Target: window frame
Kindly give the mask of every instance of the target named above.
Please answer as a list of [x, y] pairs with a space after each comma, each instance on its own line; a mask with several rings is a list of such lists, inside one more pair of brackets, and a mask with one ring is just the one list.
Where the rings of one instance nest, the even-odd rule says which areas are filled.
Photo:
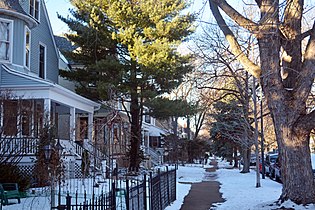
[[9, 32], [8, 39], [9, 39], [8, 41], [4, 40], [0, 40], [0, 46], [2, 42], [3, 43], [8, 43], [9, 45], [8, 52], [9, 50], [8, 55], [8, 59], [1, 59], [1, 56], [0, 58], [0, 62], [8, 63], [12, 63], [13, 51], [13, 27], [14, 21], [9, 19], [1, 18], [0, 17], [0, 22], [4, 22], [9, 23]]
[[[24, 40], [24, 67], [28, 69], [29, 70], [30, 70], [30, 66], [31, 44], [31, 30], [26, 26], [25, 25]], [[29, 43], [27, 43], [27, 32], [29, 35]]]
[[[39, 49], [38, 47], [39, 51], [38, 64], [38, 76], [43, 79], [46, 79], [46, 71], [47, 67], [46, 69], [47, 63], [47, 47], [44, 43], [40, 42], [39, 45]], [[43, 72], [43, 76], [41, 76], [41, 65], [42, 67], [41, 62], [41, 47], [45, 48], [44, 49], [44, 59]]]
[[34, 18], [39, 21], [40, 21], [40, 0], [29, 0], [29, 14]]

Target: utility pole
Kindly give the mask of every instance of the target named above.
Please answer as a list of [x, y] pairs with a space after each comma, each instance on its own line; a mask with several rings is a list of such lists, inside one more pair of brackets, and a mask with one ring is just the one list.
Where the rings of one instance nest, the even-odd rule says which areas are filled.
[[262, 168], [262, 179], [265, 179], [265, 164], [264, 160], [265, 162], [264, 155], [264, 135], [263, 118], [263, 94], [261, 90], [260, 106], [261, 123], [261, 152]]
[[255, 147], [256, 165], [256, 188], [261, 187], [260, 180], [259, 163], [259, 156], [258, 139], [258, 128], [257, 111], [257, 103], [256, 86], [256, 80], [254, 76], [253, 78], [253, 93], [254, 113], [254, 117], [255, 129], [254, 133]]

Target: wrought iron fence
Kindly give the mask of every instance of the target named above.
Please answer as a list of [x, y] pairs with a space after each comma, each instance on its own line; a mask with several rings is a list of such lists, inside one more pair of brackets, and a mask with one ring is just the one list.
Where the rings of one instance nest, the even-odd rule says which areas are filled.
[[67, 193], [66, 197], [62, 199], [61, 192], [58, 193], [58, 206], [54, 209], [67, 210], [93, 210], [91, 209], [100, 210], [162, 210], [169, 206], [172, 202], [176, 200], [176, 169], [169, 170], [167, 166], [164, 171], [159, 169], [156, 174], [151, 172], [149, 176], [146, 175], [134, 177], [125, 176], [118, 179], [107, 180], [110, 182], [109, 187], [106, 193], [94, 194], [87, 196], [85, 192], [83, 198], [76, 193], [75, 194]]

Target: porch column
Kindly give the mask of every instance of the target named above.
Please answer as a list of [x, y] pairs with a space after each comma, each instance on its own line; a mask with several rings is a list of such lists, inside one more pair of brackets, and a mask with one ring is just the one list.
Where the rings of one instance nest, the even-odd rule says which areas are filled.
[[45, 98], [44, 101], [44, 124], [50, 125], [51, 123], [51, 99], [47, 98]]
[[88, 139], [91, 143], [93, 139], [92, 133], [93, 135], [93, 113], [89, 113], [88, 116]]
[[74, 107], [70, 107], [70, 132], [69, 131], [70, 135], [70, 140], [75, 141], [76, 133], [76, 117], [75, 115], [76, 111]]

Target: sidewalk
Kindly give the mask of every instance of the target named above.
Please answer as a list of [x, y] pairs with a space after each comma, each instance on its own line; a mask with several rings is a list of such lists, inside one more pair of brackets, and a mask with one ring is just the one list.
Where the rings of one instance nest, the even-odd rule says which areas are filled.
[[[184, 202], [180, 210], [209, 210], [211, 207], [213, 203], [224, 202], [222, 195], [219, 191], [220, 185], [220, 183], [216, 181], [203, 181], [199, 183], [193, 183], [188, 195], [184, 198]], [[211, 173], [211, 177], [213, 177], [217, 168], [217, 163], [215, 160], [211, 160], [210, 166], [211, 165], [213, 165], [213, 168], [207, 168], [206, 171]]]

